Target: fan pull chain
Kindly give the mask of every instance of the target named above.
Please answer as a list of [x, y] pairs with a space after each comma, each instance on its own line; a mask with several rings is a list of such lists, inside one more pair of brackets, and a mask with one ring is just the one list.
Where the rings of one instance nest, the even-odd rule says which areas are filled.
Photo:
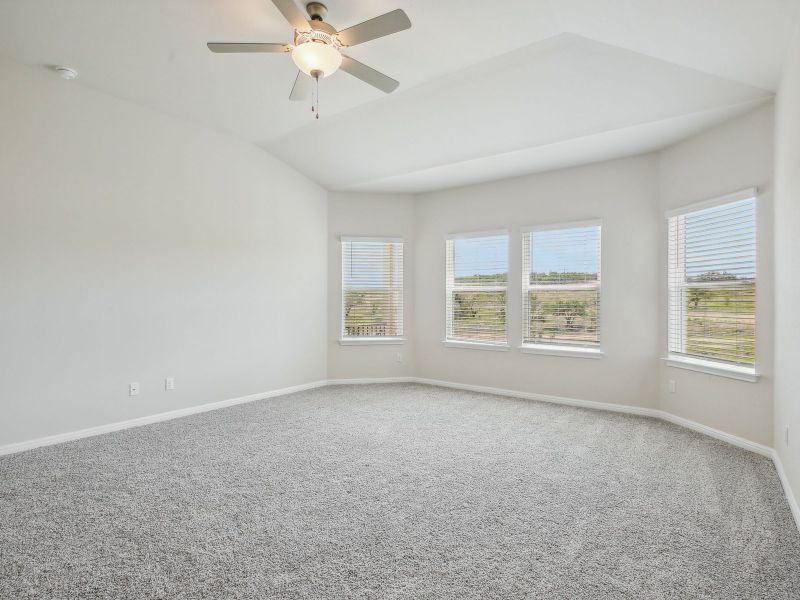
[[319, 78], [323, 75], [322, 71], [316, 70], [312, 70], [310, 74], [313, 79], [314, 79], [314, 83], [311, 92], [312, 98], [312, 102], [311, 111], [316, 113], [316, 118], [319, 119]]
[[320, 119], [319, 112], [319, 78], [318, 75], [315, 79], [316, 95], [316, 119]]

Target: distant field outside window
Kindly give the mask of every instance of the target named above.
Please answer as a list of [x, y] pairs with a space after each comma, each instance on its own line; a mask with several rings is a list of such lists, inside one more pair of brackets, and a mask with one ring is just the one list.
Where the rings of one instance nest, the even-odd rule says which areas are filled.
[[756, 357], [756, 199], [750, 198], [671, 217], [669, 223], [669, 347], [670, 353], [753, 367]]
[[368, 338], [399, 337], [403, 336], [403, 243], [397, 241], [361, 240], [348, 238], [342, 240], [342, 338]]
[[566, 225], [523, 232], [523, 285], [523, 344], [547, 344], [595, 347], [600, 345], [600, 243], [601, 229], [599, 224]]
[[506, 319], [508, 264], [508, 234], [477, 235], [469, 237], [447, 239], [447, 281], [446, 285], [447, 303], [447, 340], [502, 344], [507, 342]]

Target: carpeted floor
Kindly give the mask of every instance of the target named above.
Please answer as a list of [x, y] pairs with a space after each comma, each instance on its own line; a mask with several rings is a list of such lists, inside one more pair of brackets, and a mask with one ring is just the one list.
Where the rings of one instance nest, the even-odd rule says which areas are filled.
[[726, 444], [656, 420], [418, 385], [370, 385], [323, 388], [0, 458], [0, 599], [208, 599], [268, 598], [283, 599], [654, 599], [659, 598], [800, 599], [800, 539], [771, 461]]

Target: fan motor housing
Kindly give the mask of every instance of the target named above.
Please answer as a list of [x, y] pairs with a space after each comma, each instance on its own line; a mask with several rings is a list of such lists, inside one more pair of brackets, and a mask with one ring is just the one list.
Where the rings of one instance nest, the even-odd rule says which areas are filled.
[[311, 2], [306, 5], [306, 9], [312, 21], [323, 21], [326, 16], [328, 11], [326, 6], [324, 4], [317, 2]]
[[326, 23], [314, 21], [311, 24], [313, 29], [310, 31], [297, 31], [295, 36], [294, 45], [297, 46], [304, 43], [311, 42], [322, 43], [336, 47], [337, 49], [343, 47], [336, 36], [336, 30], [331, 26]]

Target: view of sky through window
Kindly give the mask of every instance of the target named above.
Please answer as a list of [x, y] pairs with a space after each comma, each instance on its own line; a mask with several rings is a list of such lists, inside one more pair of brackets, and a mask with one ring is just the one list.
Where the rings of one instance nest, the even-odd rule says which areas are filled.
[[455, 278], [477, 275], [489, 275], [506, 273], [508, 269], [508, 247], [504, 244], [498, 244], [497, 241], [504, 239], [508, 236], [502, 235], [485, 237], [454, 239], [454, 254]]
[[[600, 229], [595, 226], [561, 229], [537, 231], [530, 245], [530, 263], [532, 273], [549, 273], [553, 272], [574, 273], [597, 273], [599, 256], [597, 251], [600, 233]], [[568, 241], [559, 243], [563, 239]]]
[[686, 280], [707, 279], [752, 279], [755, 275], [756, 245], [755, 198], [698, 211], [685, 216], [684, 227], [686, 258]]

